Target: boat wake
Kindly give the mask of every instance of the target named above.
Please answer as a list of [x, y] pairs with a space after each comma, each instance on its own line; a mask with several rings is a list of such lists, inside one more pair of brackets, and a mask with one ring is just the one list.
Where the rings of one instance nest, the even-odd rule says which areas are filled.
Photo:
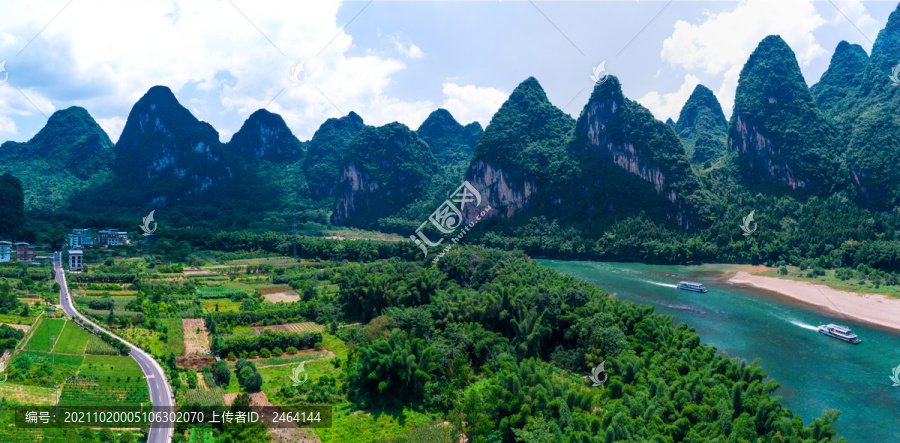
[[706, 311], [696, 307], [688, 305], [676, 305], [664, 304], [665, 307], [672, 309], [692, 312], [700, 314], [706, 314]]
[[805, 329], [816, 331], [819, 329], [815, 326], [804, 323], [794, 320], [790, 320], [790, 323]]
[[647, 282], [656, 285], [660, 286], [673, 288], [677, 288], [677, 285], [673, 284], [664, 283], [647, 280], [645, 281]]

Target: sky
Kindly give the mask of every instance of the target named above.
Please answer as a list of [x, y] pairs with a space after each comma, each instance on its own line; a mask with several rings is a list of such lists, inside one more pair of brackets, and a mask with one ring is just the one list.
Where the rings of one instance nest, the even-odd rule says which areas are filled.
[[3, 2], [0, 29], [0, 140], [26, 141], [39, 131], [53, 112], [73, 106], [85, 107], [115, 142], [133, 105], [152, 85], [167, 85], [196, 117], [213, 125], [226, 143], [251, 113], [262, 108], [280, 114], [299, 140], [308, 140], [324, 120], [356, 111], [369, 126], [399, 121], [414, 129], [436, 108], [447, 108], [463, 125], [478, 120], [483, 127], [519, 83], [532, 75], [541, 83], [552, 103], [576, 118], [589, 98], [593, 83], [590, 77], [597, 65], [620, 79], [626, 96], [646, 106], [659, 120], [675, 119], [697, 83], [711, 88], [730, 117], [740, 69], [757, 44], [767, 35], [778, 34], [793, 48], [807, 83], [813, 85], [827, 68], [833, 50], [841, 40], [860, 45], [867, 51], [898, 2], [846, 0], [638, 1], [335, 1], [197, 0], [185, 1], [57, 0]]

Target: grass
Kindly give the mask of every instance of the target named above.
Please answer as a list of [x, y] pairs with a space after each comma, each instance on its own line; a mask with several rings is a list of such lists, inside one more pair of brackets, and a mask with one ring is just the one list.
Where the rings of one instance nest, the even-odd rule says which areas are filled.
[[72, 321], [66, 321], [65, 325], [54, 349], [55, 352], [69, 354], [83, 354], [92, 335], [84, 330]]
[[201, 301], [203, 308], [205, 312], [215, 312], [217, 304], [219, 311], [239, 311], [240, 302], [236, 302], [226, 299], [205, 299]]
[[[115, 312], [116, 311], [124, 310], [125, 306], [136, 298], [135, 296], [112, 296], [108, 298], [113, 302]], [[85, 296], [79, 296], [74, 298], [75, 303], [81, 306], [81, 305], [88, 306], [91, 301], [100, 301], [105, 299], [101, 296], [93, 296], [87, 295]]]
[[323, 443], [336, 442], [358, 443], [385, 440], [401, 435], [414, 432], [419, 428], [426, 427], [437, 421], [442, 419], [440, 415], [435, 413], [420, 412], [409, 408], [397, 409], [371, 409], [362, 411], [358, 410], [349, 401], [333, 406], [332, 428], [320, 428], [314, 429]]
[[893, 298], [900, 298], [900, 286], [890, 286], [882, 284], [876, 287], [874, 283], [868, 279], [862, 280], [854, 271], [854, 277], [847, 280], [841, 280], [835, 276], [835, 270], [827, 269], [824, 276], [808, 277], [809, 269], [802, 271], [797, 267], [787, 265], [788, 275], [781, 275], [776, 268], [755, 274], [764, 276], [823, 284], [837, 290], [851, 292], [881, 294]]
[[214, 388], [212, 389], [188, 389], [184, 390], [185, 402], [188, 403], [193, 403], [206, 406], [220, 405], [225, 406], [224, 397], [224, 391], [220, 388]]
[[164, 353], [160, 355], [168, 356], [170, 352], [173, 353], [177, 356], [181, 356], [185, 353], [184, 340], [184, 332], [181, 318], [166, 318], [159, 321], [168, 328], [167, 339], [162, 345], [161, 351]]
[[50, 387], [22, 385], [9, 383], [4, 383], [0, 385], [0, 397], [10, 400], [15, 400], [21, 404], [29, 404], [38, 405], [55, 403], [55, 398], [54, 389]]
[[59, 339], [61, 330], [62, 330], [66, 320], [62, 319], [49, 319], [45, 318], [40, 321], [24, 349], [47, 352], [51, 351], [51, 337]]
[[[253, 362], [258, 368], [267, 366], [282, 365], [304, 361], [319, 359], [329, 355], [327, 351], [316, 352], [307, 354], [289, 355], [285, 355], [277, 357], [272, 357], [264, 359], [252, 360]], [[233, 369], [234, 367], [234, 363], [229, 363], [229, 367]]]
[[212, 429], [208, 428], [193, 427], [189, 429], [188, 434], [188, 443], [214, 443], [215, 440]]
[[[16, 315], [1, 314], [0, 317], [0, 323], [12, 324], [31, 325], [34, 321], [35, 317], [30, 317], [28, 318]], [[29, 308], [32, 311], [36, 311], [30, 305]]]
[[149, 392], [141, 370], [136, 361], [127, 356], [106, 356], [86, 355], [78, 375], [80, 382], [67, 383], [64, 387], [60, 396], [60, 404], [83, 406], [136, 405], [149, 401]]
[[109, 355], [116, 356], [120, 354], [118, 350], [111, 345], [101, 339], [95, 335], [91, 335], [87, 344], [85, 352], [88, 354], [101, 355]]
[[[278, 393], [283, 385], [291, 383], [290, 378], [292, 374], [292, 366], [286, 365], [284, 366], [272, 366], [258, 369], [258, 371], [263, 377], [264, 382], [262, 389], [270, 399], [277, 398]], [[304, 365], [305, 373], [309, 375], [309, 383], [324, 375], [330, 375], [342, 378], [342, 369], [334, 367], [334, 359], [326, 359], [309, 363]], [[324, 347], [332, 351], [342, 361], [346, 361], [349, 351], [345, 343], [333, 335], [325, 333], [323, 336]], [[260, 366], [260, 362], [255, 362], [258, 368]]]
[[151, 353], [160, 357], [166, 357], [171, 353], [180, 356], [184, 354], [183, 330], [180, 318], [159, 319], [161, 324], [167, 327], [168, 331], [164, 341], [161, 333], [139, 326], [122, 329], [116, 331], [121, 337], [137, 345], [142, 348], [149, 348]]

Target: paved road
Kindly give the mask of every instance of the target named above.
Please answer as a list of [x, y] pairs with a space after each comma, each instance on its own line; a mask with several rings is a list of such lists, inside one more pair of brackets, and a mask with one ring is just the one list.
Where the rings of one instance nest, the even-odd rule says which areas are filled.
[[[83, 323], [93, 325], [95, 329], [103, 331], [127, 344], [131, 349], [130, 356], [134, 358], [142, 369], [149, 388], [150, 398], [154, 406], [154, 410], [171, 411], [174, 404], [172, 392], [164, 372], [160, 365], [147, 353], [84, 317], [76, 310], [69, 294], [61, 261], [61, 252], [54, 252], [54, 265], [56, 276], [56, 281], [61, 285], [60, 298], [60, 304], [63, 310], [70, 316], [80, 318]], [[157, 422], [151, 425], [147, 443], [171, 443], [173, 428]]]

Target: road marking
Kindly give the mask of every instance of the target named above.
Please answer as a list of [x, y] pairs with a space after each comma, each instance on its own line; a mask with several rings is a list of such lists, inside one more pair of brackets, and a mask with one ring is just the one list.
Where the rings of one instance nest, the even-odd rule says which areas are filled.
[[145, 376], [146, 379], [151, 379], [155, 378], [155, 376], [151, 374]]

